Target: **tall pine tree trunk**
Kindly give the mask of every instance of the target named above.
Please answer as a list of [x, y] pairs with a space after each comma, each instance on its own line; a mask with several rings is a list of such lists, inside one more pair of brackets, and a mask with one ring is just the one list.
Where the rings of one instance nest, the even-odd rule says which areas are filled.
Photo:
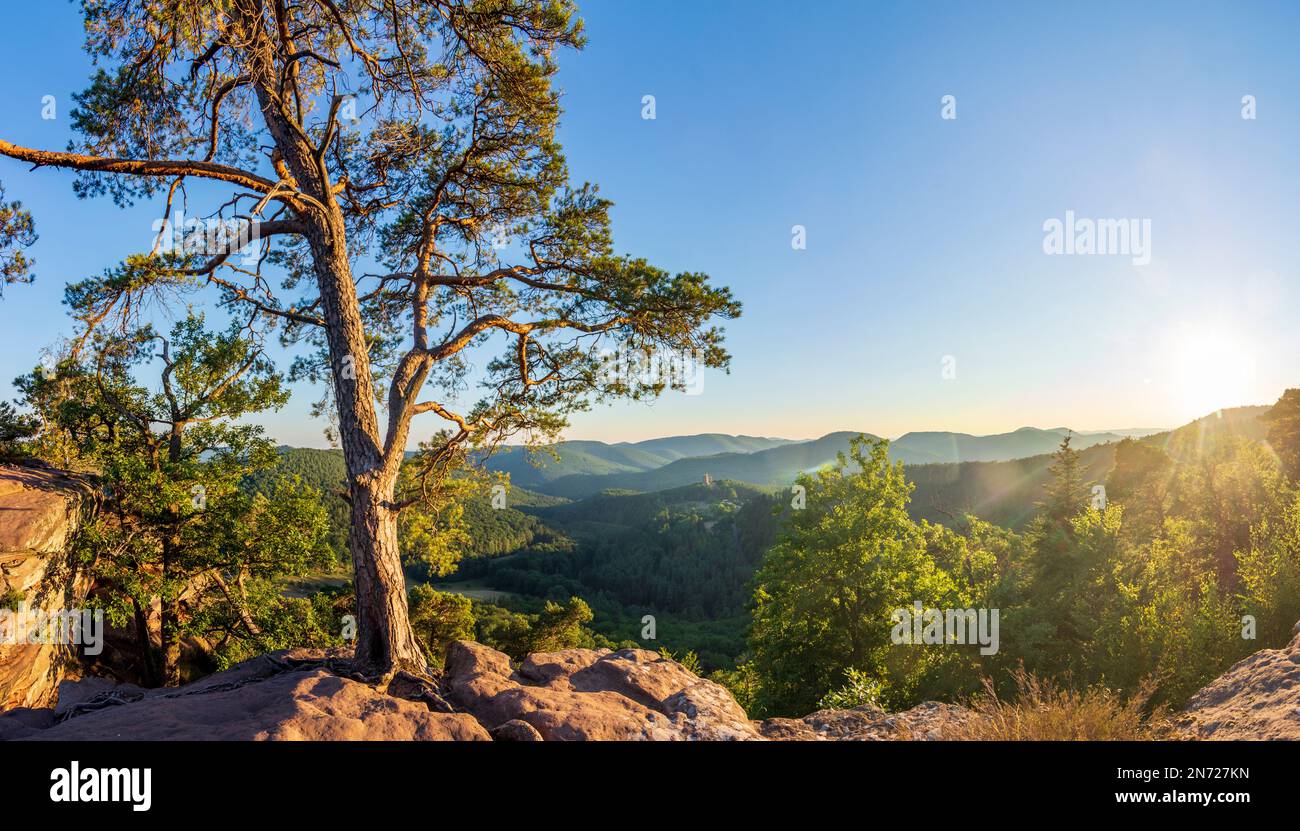
[[156, 648], [153, 642], [149, 616], [134, 596], [131, 600], [142, 664], [142, 674], [146, 687], [159, 686], [162, 682], [162, 674]]
[[396, 460], [387, 466], [379, 427], [365, 331], [348, 254], [347, 229], [328, 171], [318, 160], [306, 135], [297, 124], [276, 73], [277, 61], [283, 60], [266, 28], [260, 3], [240, 0], [232, 6], [232, 22], [252, 60], [249, 65], [252, 84], [269, 133], [276, 147], [273, 162], [277, 174], [310, 195], [312, 202], [299, 205], [296, 212], [304, 224], [319, 293], [319, 315], [323, 319], [334, 386], [340, 442], [345, 457], [352, 503], [350, 545], [355, 575], [357, 618], [356, 663], [365, 670], [383, 673], [402, 668], [423, 669], [427, 666], [409, 622], [396, 530], [396, 516], [390, 505], [403, 448], [396, 448]]
[[[397, 535], [397, 512], [392, 508], [397, 472], [396, 464], [385, 464], [364, 329], [345, 246], [342, 215], [337, 213], [326, 223], [312, 223], [308, 238], [313, 254], [332, 367], [338, 416], [339, 436], [347, 466], [351, 504], [350, 548], [355, 576], [357, 622], [356, 663], [368, 670], [384, 673], [399, 669], [425, 670], [427, 663], [410, 624]], [[399, 447], [396, 459], [403, 458]]]
[[384, 671], [397, 669], [424, 670], [427, 664], [409, 621], [406, 593], [397, 536], [397, 515], [389, 506], [392, 498], [392, 483], [371, 486], [354, 478], [350, 488], [352, 504], [352, 531], [350, 542], [355, 578], [357, 621], [356, 661], [361, 665]]

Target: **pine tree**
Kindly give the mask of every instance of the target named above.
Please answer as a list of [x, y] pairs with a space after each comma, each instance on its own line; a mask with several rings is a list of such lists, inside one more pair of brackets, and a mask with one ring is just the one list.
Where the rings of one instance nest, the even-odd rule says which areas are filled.
[[[688, 355], [700, 367], [725, 368], [729, 360], [713, 318], [737, 317], [740, 304], [698, 272], [672, 273], [613, 250], [607, 201], [589, 184], [571, 185], [558, 141], [559, 93], [552, 85], [558, 52], [583, 45], [582, 25], [570, 0], [354, 0], [347, 2], [104, 0], [83, 5], [87, 49], [99, 66], [71, 116], [77, 136], [67, 152], [29, 148], [0, 139], [0, 153], [43, 169], [72, 169], [78, 196], [109, 196], [122, 205], [157, 195], [168, 219], [176, 208], [208, 219], [209, 239], [187, 240], [179, 256], [144, 255], [114, 277], [83, 287], [103, 324], [132, 317], [149, 298], [201, 287], [219, 295], [221, 304], [280, 323], [284, 340], [307, 347], [292, 377], [324, 384], [347, 466], [358, 624], [356, 660], [365, 670], [423, 669], [427, 663], [410, 626], [398, 539], [398, 514], [436, 493], [451, 460], [471, 445], [494, 447], [514, 434], [549, 440], [566, 424], [566, 416], [608, 396], [641, 398], [688, 383], [683, 373], [640, 382], [606, 370], [610, 354]], [[419, 456], [426, 472], [413, 491], [398, 492], [398, 480], [416, 416], [436, 417], [444, 428]], [[455, 407], [475, 349], [493, 350], [482, 397], [468, 409]], [[194, 210], [187, 196], [219, 192], [212, 202]]]

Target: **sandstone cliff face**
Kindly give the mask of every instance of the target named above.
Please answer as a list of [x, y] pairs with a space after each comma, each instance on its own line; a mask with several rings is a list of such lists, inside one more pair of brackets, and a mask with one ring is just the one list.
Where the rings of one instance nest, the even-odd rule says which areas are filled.
[[[94, 504], [94, 492], [83, 480], [48, 469], [0, 465], [0, 596], [15, 604], [20, 597], [27, 607], [52, 611], [79, 608], [88, 587], [86, 578], [76, 570], [67, 556], [67, 543]], [[75, 665], [72, 649], [65, 645], [0, 643], [0, 711], [18, 707], [42, 707], [54, 701], [58, 684]]]

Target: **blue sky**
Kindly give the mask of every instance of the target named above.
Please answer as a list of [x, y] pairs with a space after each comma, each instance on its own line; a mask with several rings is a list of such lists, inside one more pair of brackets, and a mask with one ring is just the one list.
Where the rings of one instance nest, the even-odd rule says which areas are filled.
[[[575, 181], [594, 180], [613, 201], [616, 246], [672, 270], [705, 270], [744, 301], [744, 317], [727, 325], [733, 372], [705, 374], [701, 394], [605, 408], [575, 418], [569, 436], [613, 441], [712, 431], [802, 438], [850, 428], [890, 436], [924, 428], [994, 433], [1027, 425], [1088, 429], [1177, 425], [1221, 406], [1272, 402], [1287, 386], [1300, 386], [1300, 285], [1294, 253], [1300, 182], [1300, 12], [1294, 4], [1091, 3], [1085, 7], [1023, 3], [905, 3], [647, 2], [592, 0], [582, 5], [590, 46], [562, 59], [565, 114], [561, 134]], [[157, 205], [119, 211], [108, 201], [76, 201], [68, 175], [0, 159], [0, 182], [37, 215], [37, 284], [9, 287], [0, 303], [0, 397], [13, 397], [10, 379], [34, 365], [39, 348], [68, 330], [61, 287], [146, 247]], [[68, 141], [68, 109], [89, 72], [73, 4], [5, 4], [0, 35], [0, 130], [7, 140], [59, 149]], [[1048, 256], [1043, 249], [1043, 223], [1070, 210], [1080, 217], [1150, 219], [1151, 263], [1136, 267], [1128, 256]], [[289, 444], [322, 445], [321, 425], [306, 413], [315, 391], [300, 388], [286, 410], [263, 419], [272, 435]], [[56, 95], [58, 118], [41, 120], [41, 97]], [[793, 225], [807, 228], [807, 249], [791, 249]], [[956, 96], [956, 120], [939, 117], [944, 95]], [[1243, 95], [1255, 95], [1257, 118], [1241, 118]], [[642, 119], [642, 96], [655, 95], [656, 119]], [[957, 372], [943, 378], [945, 356]]]

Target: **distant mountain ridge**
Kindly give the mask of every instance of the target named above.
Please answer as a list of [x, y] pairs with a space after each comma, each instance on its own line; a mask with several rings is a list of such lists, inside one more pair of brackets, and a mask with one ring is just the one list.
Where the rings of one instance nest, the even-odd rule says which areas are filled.
[[729, 452], [747, 453], [759, 451], [782, 445], [798, 443], [798, 440], [713, 433], [657, 438], [632, 443], [622, 441], [614, 446], [636, 448], [671, 461], [686, 457], [710, 455]]
[[[705, 476], [766, 487], [787, 486], [800, 474], [835, 462], [837, 454], [846, 452], [858, 431], [838, 431], [809, 441], [715, 433], [655, 438], [637, 442], [608, 443], [590, 440], [573, 440], [531, 451], [523, 446], [505, 446], [488, 456], [478, 456], [488, 470], [509, 474], [513, 487], [563, 499], [581, 499], [609, 489], [653, 492], [702, 482]], [[947, 431], [913, 431], [890, 442], [890, 457], [909, 466], [1001, 462], [1038, 457], [1055, 451], [1064, 435], [1073, 435], [1072, 446], [1077, 450], [1170, 432], [1145, 427], [1102, 431], [1075, 431], [1062, 427], [1046, 429], [1024, 427], [1011, 432], [983, 436]], [[295, 453], [311, 470], [306, 477], [320, 487], [322, 475], [331, 480], [329, 491], [343, 475], [342, 457], [335, 451], [285, 448], [281, 451]], [[1180, 428], [1180, 442], [1192, 441], [1187, 426]]]
[[484, 462], [487, 469], [510, 474], [513, 485], [549, 493], [548, 485], [558, 479], [576, 476], [605, 476], [652, 471], [683, 459], [724, 454], [748, 454], [796, 443], [788, 439], [730, 435], [710, 433], [697, 435], [656, 438], [639, 442], [608, 443], [582, 440], [560, 442], [552, 447], [556, 455], [545, 448], [532, 452], [521, 446], [509, 446], [499, 449]]
[[[541, 469], [527, 464], [526, 453], [514, 448], [503, 461], [499, 455], [488, 461], [489, 469], [506, 471], [521, 486], [573, 500], [611, 489], [651, 492], [700, 482], [706, 476], [763, 486], [786, 486], [800, 473], [813, 470], [834, 462], [838, 453], [847, 452], [856, 431], [839, 431], [807, 442], [709, 435], [714, 439], [701, 447], [708, 449], [726, 444], [718, 438], [730, 438], [752, 449], [685, 455], [662, 464], [646, 464], [646, 457], [611, 459], [613, 451], [657, 452], [661, 459], [665, 454], [658, 442], [682, 448], [681, 438], [657, 439], [629, 445], [607, 445], [597, 442], [567, 442], [557, 446], [560, 462], [542, 457]], [[1064, 428], [1044, 429], [1025, 427], [1012, 432], [985, 436], [939, 431], [910, 432], [891, 442], [890, 457], [907, 465], [954, 464], [969, 462], [1002, 462], [1053, 453], [1067, 433], [1073, 436], [1072, 446], [1079, 450], [1161, 432], [1145, 428], [1081, 433]], [[592, 462], [592, 456], [599, 455], [603, 462]], [[764, 442], [780, 443], [762, 448]]]
[[1127, 433], [1115, 432], [1079, 432], [1064, 428], [1043, 429], [1024, 427], [1010, 433], [981, 436], [949, 432], [916, 432], [908, 433], [891, 443], [891, 457], [907, 464], [952, 463], [979, 461], [1005, 461], [1037, 455], [1054, 450], [1066, 435], [1072, 435], [1072, 447], [1082, 450], [1095, 445], [1122, 440]]
[[[807, 442], [712, 434], [613, 445], [588, 440], [561, 444], [561, 463], [539, 469], [529, 464], [523, 448], [507, 448], [488, 467], [513, 465], [525, 475], [512, 474], [509, 512], [475, 511], [478, 532], [497, 548], [531, 531], [513, 509], [550, 519], [593, 510], [609, 519], [634, 505], [657, 506], [664, 500], [687, 499], [701, 488], [705, 475], [712, 477], [714, 496], [729, 488], [742, 490], [788, 488], [800, 471], [814, 470], [834, 460], [858, 433], [844, 430]], [[1005, 527], [1019, 528], [1032, 517], [1049, 475], [1052, 456], [1067, 429], [1025, 429], [985, 438], [953, 433], [923, 432], [906, 434], [891, 445], [892, 454], [907, 464], [906, 477], [915, 486], [909, 511], [915, 518], [950, 524], [968, 513]], [[1177, 461], [1193, 461], [1227, 439], [1265, 440], [1266, 424], [1259, 418], [1270, 406], [1224, 409], [1178, 428], [1162, 432], [1114, 430], [1090, 434], [1075, 434], [1071, 444], [1078, 450], [1085, 482], [1103, 482], [1114, 465], [1116, 447], [1130, 431], [1144, 434], [1135, 440], [1159, 447]], [[342, 451], [284, 447], [278, 470], [249, 477], [252, 487], [264, 488], [276, 474], [296, 474], [320, 490], [331, 519], [330, 545], [346, 563], [347, 507], [341, 495], [347, 477]], [[940, 458], [949, 453], [980, 455], [1022, 451], [1027, 447], [1042, 447], [1042, 453], [1013, 459], [942, 462], [910, 460]], [[766, 448], [746, 453], [728, 452], [664, 461], [673, 454], [693, 450], [735, 445]], [[618, 490], [635, 492], [636, 498], [605, 499], [597, 494]], [[556, 508], [568, 499], [589, 501], [580, 508]], [[606, 471], [598, 474], [563, 473], [584, 467]], [[531, 473], [542, 486], [524, 484]]]

